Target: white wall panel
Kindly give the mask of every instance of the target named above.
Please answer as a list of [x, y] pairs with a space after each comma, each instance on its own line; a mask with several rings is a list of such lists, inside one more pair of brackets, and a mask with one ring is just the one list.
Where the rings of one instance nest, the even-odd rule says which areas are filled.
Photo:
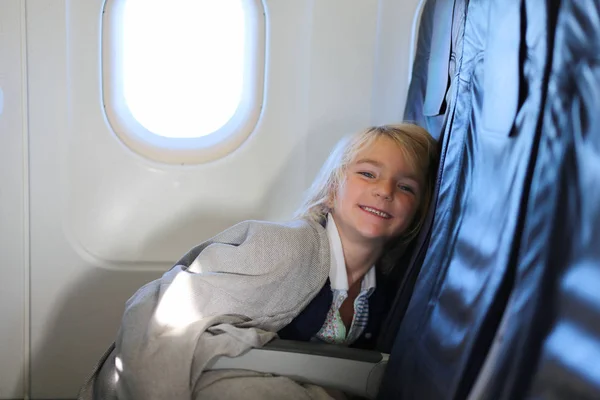
[[305, 186], [309, 186], [313, 178], [333, 146], [342, 136], [367, 127], [371, 122], [372, 109], [371, 105], [372, 97], [376, 42], [378, 1], [372, 0], [353, 2], [350, 8], [347, 1], [315, 1], [313, 15], [313, 28], [311, 41], [310, 88], [310, 121], [307, 144], [311, 156], [306, 177]]
[[101, 0], [27, 0], [28, 25], [31, 204], [31, 306], [32, 398], [72, 398], [95, 362], [115, 336], [125, 300], [142, 284], [158, 276], [190, 247], [241, 220], [252, 218], [279, 220], [288, 218], [335, 141], [342, 135], [360, 129], [375, 120], [374, 88], [381, 79], [377, 72], [383, 61], [377, 57], [381, 1], [313, 0], [284, 1], [266, 0], [267, 28], [266, 81], [264, 107], [256, 129], [238, 150], [218, 161], [200, 165], [164, 165], [144, 159], [127, 148], [110, 129], [102, 110], [100, 71], [100, 44]]
[[27, 240], [26, 153], [26, 145], [25, 74], [26, 61], [22, 53], [25, 48], [24, 8], [20, 0], [3, 0], [0, 4], [0, 399], [22, 398], [24, 394], [23, 387], [25, 379], [24, 371], [27, 334], [26, 316], [28, 276], [27, 253]]
[[373, 124], [382, 124], [402, 120], [403, 116], [413, 62], [419, 23], [422, 9], [426, 0], [380, 0], [378, 19], [377, 48], [375, 60], [375, 76], [373, 90]]

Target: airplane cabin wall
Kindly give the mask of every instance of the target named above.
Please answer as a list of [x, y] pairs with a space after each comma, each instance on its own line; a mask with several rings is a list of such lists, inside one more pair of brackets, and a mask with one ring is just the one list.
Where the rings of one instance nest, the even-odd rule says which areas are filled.
[[[137, 288], [169, 268], [186, 250], [240, 220], [253, 218], [279, 221], [289, 218], [333, 145], [343, 135], [373, 124], [397, 122], [402, 116], [412, 58], [415, 16], [420, 7], [419, 1], [371, 0], [349, 3], [344, 0], [286, 2], [265, 0], [266, 26], [265, 90], [262, 114], [250, 137], [234, 152], [217, 161], [196, 165], [164, 165], [138, 155], [121, 142], [111, 129], [103, 110], [100, 41], [103, 0], [6, 0], [0, 3], [1, 37], [0, 87], [4, 94], [4, 108], [0, 110], [0, 318], [0, 399], [24, 397], [23, 381], [30, 398], [72, 398], [101, 355], [114, 338], [125, 302]], [[26, 360], [30, 361], [30, 374], [22, 374]]]
[[26, 209], [28, 198], [27, 194], [26, 135], [26, 119], [25, 54], [25, 18], [23, 1], [15, 0], [5, 0], [0, 3], [0, 319], [0, 399], [18, 398], [22, 396], [24, 361], [26, 357], [28, 334], [26, 327], [28, 259], [27, 244], [28, 226]]

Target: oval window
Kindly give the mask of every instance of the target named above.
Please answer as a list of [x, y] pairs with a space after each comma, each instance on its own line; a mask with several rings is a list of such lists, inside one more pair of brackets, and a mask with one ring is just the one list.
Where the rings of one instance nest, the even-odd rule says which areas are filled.
[[109, 122], [119, 137], [136, 152], [158, 161], [174, 163], [200, 163], [221, 157], [237, 148], [256, 126], [262, 103], [264, 63], [264, 14], [260, 0], [108, 0], [105, 5], [103, 24], [103, 88], [105, 109]]

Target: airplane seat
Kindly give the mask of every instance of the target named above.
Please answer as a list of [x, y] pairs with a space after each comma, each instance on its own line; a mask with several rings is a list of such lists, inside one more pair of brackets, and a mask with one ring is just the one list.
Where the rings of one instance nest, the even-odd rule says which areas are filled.
[[597, 111], [600, 107], [600, 8], [597, 0], [499, 0], [479, 1], [457, 0], [428, 0], [424, 9], [405, 117], [433, 130], [440, 126], [441, 159], [438, 174], [434, 209], [427, 231], [422, 234], [418, 251], [407, 270], [410, 277], [400, 289], [389, 318], [397, 327], [392, 338], [387, 334], [384, 345], [392, 348], [378, 399], [501, 399], [600, 398], [600, 375], [597, 368], [600, 355], [600, 298], [594, 288], [600, 287], [600, 119]]
[[[529, 164], [533, 150], [536, 116], [535, 107], [540, 105], [538, 92], [525, 90], [538, 84], [540, 74], [521, 75], [521, 4], [520, 0], [501, 1], [429, 0], [423, 15], [421, 28], [430, 31], [418, 45], [427, 47], [417, 53], [415, 64], [421, 63], [421, 75], [426, 68], [427, 76], [412, 81], [405, 115], [431, 127], [433, 119], [444, 121], [439, 136], [441, 151], [434, 208], [427, 246], [422, 252], [422, 264], [410, 267], [415, 286], [401, 289], [411, 293], [403, 314], [393, 316], [399, 322], [382, 388], [381, 398], [398, 398], [457, 399], [464, 398], [476, 377], [494, 336], [512, 287], [515, 264], [512, 255], [517, 247], [523, 216], [521, 204], [526, 183], [530, 176]], [[518, 108], [520, 102], [526, 103], [527, 107]], [[406, 384], [396, 385], [401, 378]], [[529, 97], [521, 98], [522, 93], [528, 93]]]

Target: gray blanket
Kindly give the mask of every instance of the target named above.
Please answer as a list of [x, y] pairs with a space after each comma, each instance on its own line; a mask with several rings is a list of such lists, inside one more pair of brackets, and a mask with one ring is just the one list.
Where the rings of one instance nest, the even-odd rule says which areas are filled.
[[325, 283], [329, 273], [330, 259], [329, 245], [325, 229], [316, 223], [300, 220], [284, 224], [250, 221], [241, 223], [192, 249], [169, 271], [160, 278], [140, 288], [127, 303], [116, 342], [117, 394], [120, 399], [196, 399], [205, 383], [200, 378], [205, 367], [214, 358], [221, 355], [234, 357], [253, 347], [260, 347], [272, 339], [277, 331], [289, 323], [316, 295]]

